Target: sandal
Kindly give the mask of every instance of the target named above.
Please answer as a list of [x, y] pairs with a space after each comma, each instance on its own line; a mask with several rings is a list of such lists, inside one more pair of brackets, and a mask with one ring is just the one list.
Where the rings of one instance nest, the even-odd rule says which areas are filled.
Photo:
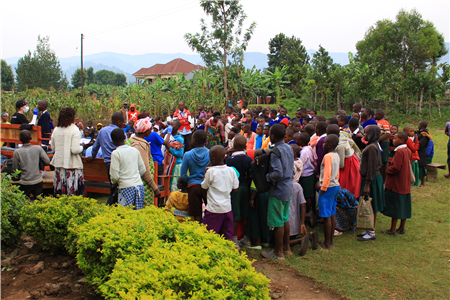
[[404, 230], [397, 230], [396, 232], [399, 234], [405, 234], [406, 231]]
[[278, 257], [274, 254], [273, 250], [272, 252], [261, 252], [262, 257], [267, 258], [265, 259], [281, 260], [281, 261], [286, 259], [283, 257]]
[[292, 251], [283, 251], [283, 254], [287, 256], [292, 256], [293, 255]]
[[299, 256], [304, 256], [306, 253], [308, 248], [309, 240], [309, 235], [305, 235], [302, 242], [301, 247], [299, 254]]
[[326, 242], [320, 242], [318, 243], [321, 248], [325, 250], [330, 250], [330, 248], [326, 248], [324, 244]]
[[343, 234], [344, 233], [336, 230], [334, 232], [334, 236], [339, 236]]
[[387, 230], [383, 230], [382, 232], [389, 235], [393, 236], [397, 235], [396, 234], [395, 230], [394, 232], [391, 232]]

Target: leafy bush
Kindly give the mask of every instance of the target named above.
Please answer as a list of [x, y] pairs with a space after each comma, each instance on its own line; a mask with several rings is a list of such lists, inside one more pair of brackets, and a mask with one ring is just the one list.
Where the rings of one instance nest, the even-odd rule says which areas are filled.
[[19, 223], [20, 216], [19, 213], [23, 206], [24, 206], [29, 202], [27, 198], [19, 188], [17, 185], [12, 185], [12, 180], [10, 175], [3, 174], [1, 176], [1, 240], [6, 244], [12, 244], [18, 241], [22, 235], [22, 229]]
[[22, 208], [20, 215], [20, 222], [24, 230], [24, 233], [33, 237], [44, 249], [48, 249], [54, 252], [66, 249], [75, 254], [76, 240], [77, 236], [67, 230], [70, 223], [74, 229], [80, 225], [101, 212], [102, 208], [95, 199], [85, 198], [81, 196], [70, 196], [64, 195], [58, 198], [48, 197], [36, 200], [32, 203]]
[[269, 281], [265, 276], [256, 272], [244, 254], [239, 254], [232, 242], [225, 240], [218, 235], [207, 231], [205, 227], [193, 222], [178, 223], [173, 216], [154, 206], [137, 211], [118, 206], [114, 207], [87, 222], [79, 228], [78, 253], [77, 257], [79, 266], [87, 275], [88, 281], [98, 286], [98, 290], [108, 299], [269, 299], [267, 286]]

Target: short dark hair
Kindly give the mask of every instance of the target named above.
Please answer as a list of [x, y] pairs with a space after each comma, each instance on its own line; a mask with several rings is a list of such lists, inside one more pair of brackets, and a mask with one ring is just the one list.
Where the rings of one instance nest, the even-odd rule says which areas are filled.
[[325, 122], [326, 120], [327, 119], [323, 116], [316, 116], [315, 119], [317, 119], [318, 122]]
[[277, 110], [273, 109], [270, 111], [270, 112], [274, 114], [277, 114]]
[[339, 125], [338, 124], [338, 120], [337, 119], [333, 117], [334, 118], [330, 118], [326, 121], [328, 121], [330, 125], [333, 124]]
[[111, 138], [113, 142], [123, 142], [125, 139], [125, 137], [123, 129], [119, 128], [115, 128], [111, 133]]
[[304, 112], [306, 113], [307, 111], [307, 109], [305, 108], [301, 108], [297, 111]]
[[288, 128], [286, 130], [285, 136], [293, 136], [294, 132], [292, 129]]
[[206, 142], [207, 138], [207, 132], [203, 130], [196, 130], [193, 135], [193, 138], [195, 138], [196, 142], [200, 144], [204, 144]]
[[327, 124], [324, 122], [318, 122], [318, 124], [316, 126], [316, 130], [320, 130], [318, 131], [323, 132], [325, 133], [326, 132]]
[[359, 125], [359, 120], [357, 118], [353, 117], [348, 121], [348, 124], [349, 126], [355, 128], [353, 127], [358, 127]]
[[348, 117], [345, 115], [339, 115], [338, 119], [341, 121], [345, 121], [347, 124], [348, 121]]
[[406, 143], [408, 140], [408, 135], [404, 132], [402, 131], [395, 134]]
[[420, 121], [419, 123], [424, 129], [427, 128], [428, 124], [429, 123], [425, 120]]
[[327, 142], [327, 141], [331, 143], [333, 147], [333, 149], [335, 149], [339, 142], [339, 137], [336, 135], [334, 134], [330, 134], [325, 138], [325, 142]]
[[286, 131], [285, 127], [283, 125], [279, 124], [275, 124], [271, 127], [270, 132], [270, 134], [273, 134], [275, 138], [281, 140], [285, 137]]
[[310, 136], [306, 133], [301, 133], [299, 137], [299, 141], [303, 144], [301, 145], [306, 145], [308, 144], [310, 140]]

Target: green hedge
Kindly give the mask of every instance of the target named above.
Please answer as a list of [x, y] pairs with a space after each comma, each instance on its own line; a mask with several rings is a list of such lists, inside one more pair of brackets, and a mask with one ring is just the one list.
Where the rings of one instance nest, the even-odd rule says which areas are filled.
[[268, 279], [255, 271], [245, 254], [239, 254], [232, 242], [225, 240], [218, 235], [207, 231], [205, 227], [193, 222], [178, 223], [173, 216], [162, 209], [151, 206], [138, 211], [118, 206], [107, 210], [78, 228], [78, 266], [86, 273], [88, 282], [97, 286], [99, 291], [108, 299], [269, 299]]
[[12, 177], [3, 173], [1, 176], [1, 241], [6, 244], [12, 244], [17, 242], [22, 235], [23, 231], [19, 223], [20, 215], [20, 211], [29, 201], [17, 185], [12, 185]]

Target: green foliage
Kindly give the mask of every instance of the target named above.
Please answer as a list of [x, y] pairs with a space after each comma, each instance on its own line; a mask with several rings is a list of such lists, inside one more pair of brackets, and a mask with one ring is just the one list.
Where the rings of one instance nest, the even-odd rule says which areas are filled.
[[7, 64], [6, 60], [1, 59], [1, 90], [8, 91], [12, 91], [14, 86], [14, 75], [11, 66]]
[[124, 87], [127, 85], [126, 82], [126, 77], [124, 74], [118, 73], [114, 73], [113, 71], [105, 70], [101, 70], [94, 73], [94, 81], [96, 84], [103, 85], [121, 86]]
[[23, 57], [18, 60], [16, 71], [17, 76], [16, 79], [17, 82], [16, 87], [18, 91], [24, 91], [28, 88], [29, 89], [37, 88], [48, 89], [52, 88], [56, 90], [62, 90], [67, 89], [68, 81], [62, 70], [58, 59], [54, 51], [50, 49], [49, 37], [41, 38], [39, 35], [38, 40], [38, 45], [32, 56], [30, 51]]
[[[81, 68], [77, 68], [75, 72], [72, 74], [71, 81], [72, 86], [76, 89], [77, 88], [81, 87]], [[83, 77], [84, 85], [86, 85], [88, 76], [86, 69], [84, 69], [83, 72]]]
[[6, 173], [2, 173], [1, 176], [1, 241], [7, 244], [11, 244], [15, 243], [19, 240], [22, 235], [22, 229], [19, 224], [20, 214], [21, 209], [28, 203], [28, 199], [19, 188], [17, 185], [12, 185], [12, 179], [10, 175], [6, 175]]
[[79, 236], [78, 245], [78, 265], [87, 275], [87, 280], [97, 286], [99, 291], [107, 298], [118, 299], [184, 299], [188, 298], [199, 299], [268, 299], [267, 278], [255, 272], [246, 256], [238, 253], [231, 242], [225, 240], [218, 235], [207, 231], [205, 227], [193, 222], [178, 223], [172, 215], [152, 206], [137, 211], [120, 206], [112, 207], [75, 230]]
[[282, 68], [282, 64], [280, 56], [281, 56], [281, 51], [283, 44], [286, 39], [287, 38], [285, 34], [281, 33], [279, 34], [278, 34], [273, 38], [269, 40], [269, 47], [268, 62], [268, 66], [267, 70], [271, 71], [269, 72], [274, 72], [276, 67]]
[[68, 231], [69, 224], [74, 229], [102, 211], [102, 206], [98, 205], [96, 199], [84, 198], [81, 196], [70, 196], [64, 195], [58, 198], [48, 197], [38, 199], [28, 205], [23, 207], [20, 213], [20, 223], [24, 230], [24, 233], [33, 237], [45, 249], [55, 252], [66, 249], [71, 253], [75, 252], [76, 235]]

